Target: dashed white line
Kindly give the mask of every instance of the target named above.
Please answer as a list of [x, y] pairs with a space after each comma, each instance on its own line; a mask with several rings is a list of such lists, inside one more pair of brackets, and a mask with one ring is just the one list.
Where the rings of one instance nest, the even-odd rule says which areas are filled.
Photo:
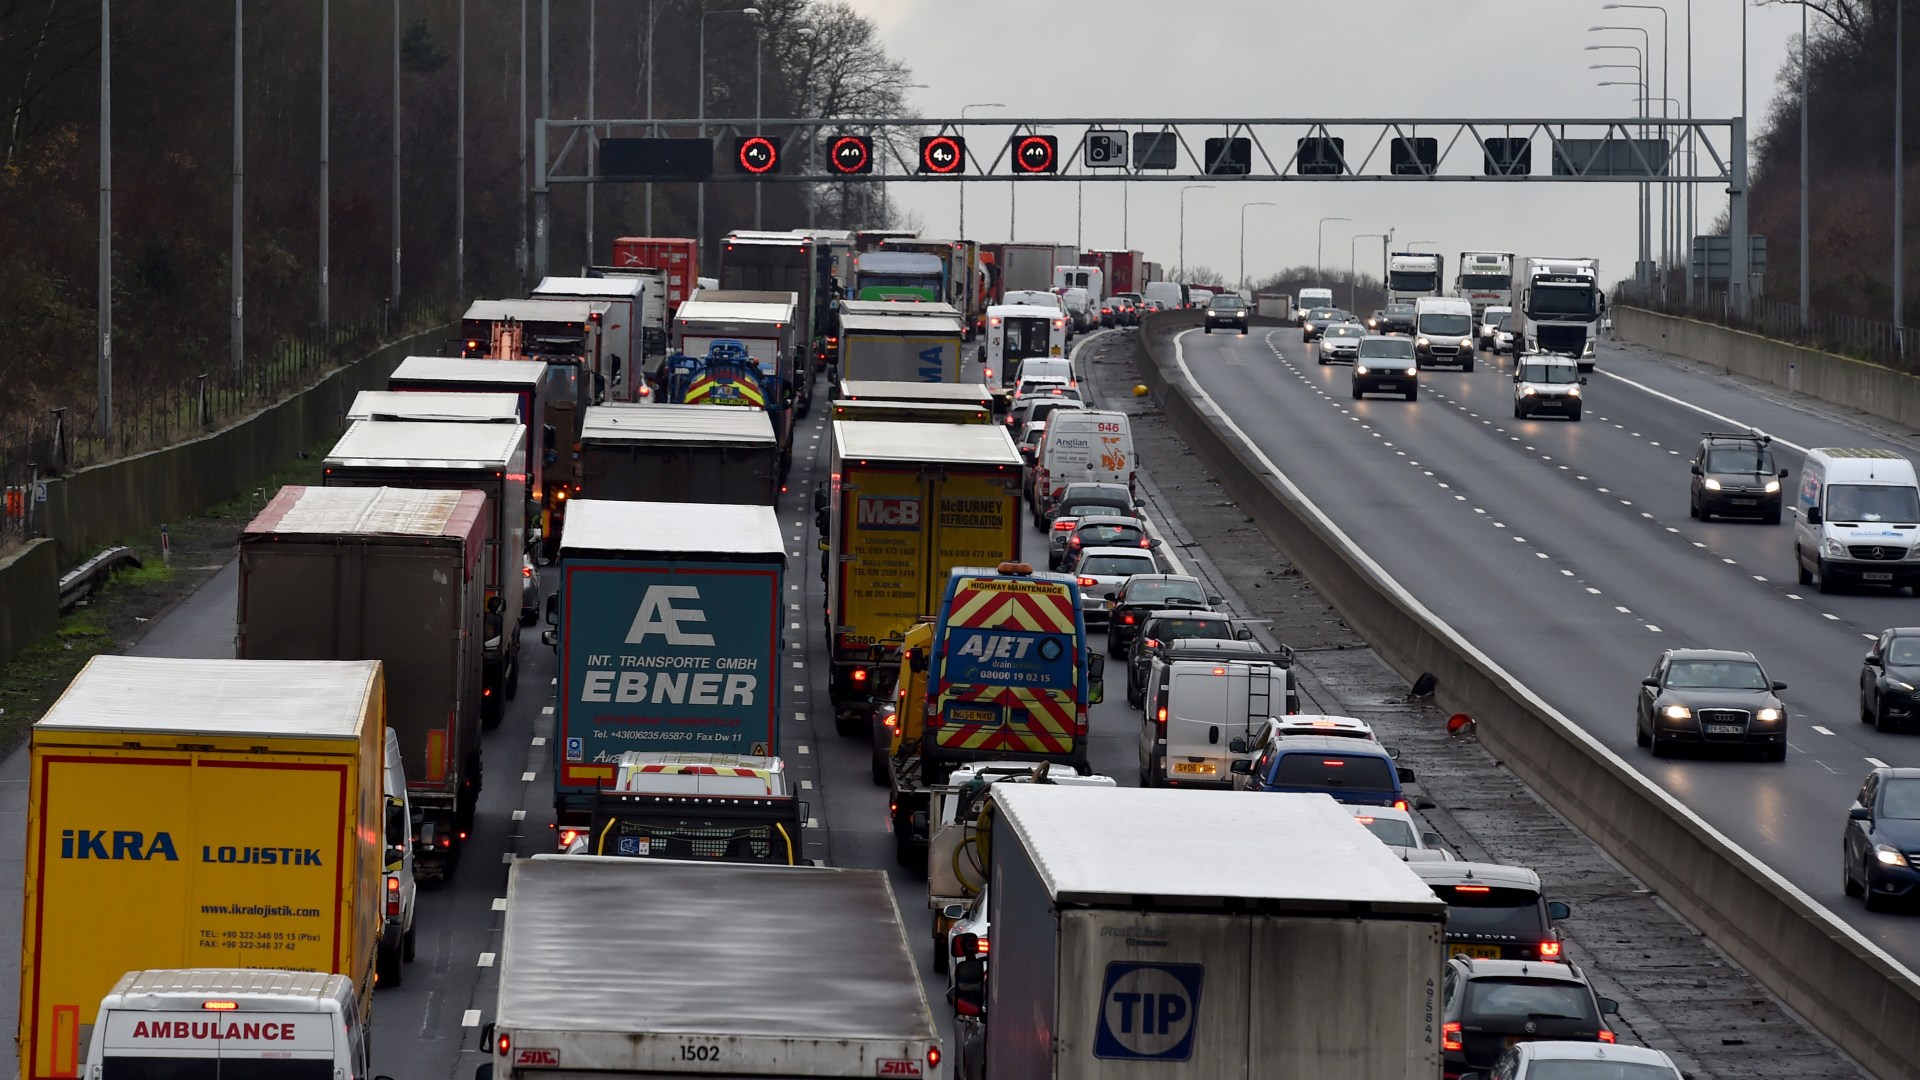
[[477, 967], [487, 968], [495, 965], [496, 954], [492, 952], [483, 952], [479, 954]]
[[1870, 764], [1878, 768], [1884, 768], [1888, 767], [1884, 761], [1874, 757], [1866, 757], [1865, 760]]
[[536, 778], [536, 773], [531, 771], [522, 772], [521, 780], [524, 782], [533, 782]]
[[503, 912], [507, 910], [507, 899], [504, 897], [497, 897], [492, 900], [491, 906], [491, 910], [498, 912]]
[[1840, 616], [1830, 613], [1826, 613], [1822, 613], [1823, 618], [1833, 621], [1838, 621]]
[[477, 1009], [468, 1009], [463, 1011], [461, 1023], [462, 1028], [472, 1028], [480, 1026], [481, 1018], [481, 1010]]
[[546, 745], [547, 739], [543, 736], [534, 736], [531, 740], [531, 745], [537, 747]]
[[517, 809], [512, 812], [511, 819], [515, 821], [521, 821], [525, 819], [526, 815], [526, 811], [523, 809]]
[[1662, 631], [1660, 627], [1654, 624], [1648, 623], [1643, 624], [1650, 632], [1661, 633]]
[[1620, 613], [1627, 614], [1631, 614], [1631, 611], [1628, 607], [1616, 605], [1615, 610]]
[[1816, 732], [1823, 735], [1830, 736], [1834, 735], [1833, 731], [1821, 725], [1811, 725], [1811, 729]]

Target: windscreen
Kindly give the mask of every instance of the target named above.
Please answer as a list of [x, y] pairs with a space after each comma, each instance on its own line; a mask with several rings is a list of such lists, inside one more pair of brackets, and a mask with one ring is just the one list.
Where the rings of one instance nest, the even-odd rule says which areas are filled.
[[1597, 1024], [1598, 1018], [1591, 993], [1581, 984], [1552, 980], [1485, 978], [1469, 982], [1467, 1010], [1481, 1018], [1497, 1016], [1521, 1019], [1564, 1019], [1588, 1021]]
[[1414, 344], [1410, 339], [1402, 338], [1364, 340], [1360, 347], [1361, 357], [1367, 359], [1413, 359], [1415, 355]]
[[1546, 384], [1572, 384], [1578, 381], [1577, 367], [1569, 364], [1550, 364], [1534, 362], [1527, 362], [1520, 365], [1520, 376], [1523, 381]]
[[1004, 320], [1004, 358], [1009, 361], [1031, 357], [1048, 355], [1050, 344], [1050, 320], [1043, 317], [1009, 317]]
[[1184, 579], [1135, 579], [1129, 583], [1124, 596], [1128, 602], [1160, 601], [1170, 598], [1184, 598], [1199, 606], [1204, 596], [1204, 590], [1198, 582]]
[[1474, 273], [1462, 275], [1459, 282], [1461, 287], [1470, 290], [1495, 291], [1508, 289], [1511, 285], [1511, 273]]
[[1140, 544], [1145, 537], [1142, 527], [1117, 524], [1082, 525], [1076, 532], [1083, 546], [1089, 547], [1112, 546], [1130, 546]]
[[102, 1080], [334, 1080], [333, 1062], [329, 1059], [239, 1058], [136, 1057], [107, 1055], [103, 1061]]
[[1920, 638], [1907, 637], [1894, 639], [1889, 648], [1885, 657], [1885, 662], [1891, 665], [1904, 667], [1909, 666], [1920, 666]]
[[1112, 500], [1096, 498], [1082, 498], [1063, 502], [1057, 510], [1057, 517], [1080, 517], [1108, 515], [1132, 516], [1132, 508], [1123, 500]]
[[1723, 474], [1764, 475], [1771, 476], [1775, 469], [1770, 451], [1753, 447], [1730, 447], [1713, 449], [1707, 454], [1706, 471]]
[[1746, 661], [1710, 660], [1676, 660], [1670, 666], [1665, 685], [1671, 688], [1705, 689], [1766, 690], [1769, 685], [1759, 665]]
[[1365, 336], [1365, 331], [1358, 326], [1343, 326], [1329, 327], [1326, 336], [1333, 338], [1359, 338]]
[[1920, 820], [1920, 779], [1891, 779], [1883, 784], [1877, 797], [1876, 811], [1880, 817], [1904, 820]]
[[1381, 818], [1364, 816], [1357, 818], [1366, 829], [1385, 844], [1400, 847], [1417, 847], [1418, 843], [1410, 824], [1406, 821], [1396, 818]]
[[1231, 310], [1238, 309], [1244, 306], [1240, 297], [1236, 295], [1217, 295], [1210, 302], [1211, 307], [1221, 310]]
[[1471, 315], [1464, 313], [1448, 313], [1432, 312], [1420, 317], [1418, 323], [1419, 332], [1426, 335], [1446, 337], [1467, 335], [1471, 330]]
[[1336, 309], [1328, 308], [1315, 308], [1310, 310], [1308, 317], [1309, 321], [1323, 321], [1333, 318], [1336, 313]]
[[1152, 573], [1156, 568], [1150, 558], [1113, 555], [1095, 555], [1084, 558], [1078, 569], [1079, 573], [1090, 576], [1123, 577], [1138, 573]]
[[1596, 310], [1596, 291], [1589, 285], [1558, 285], [1536, 284], [1528, 293], [1528, 308], [1530, 313], [1536, 316], [1592, 316]]
[[1437, 274], [1431, 270], [1391, 270], [1389, 276], [1390, 289], [1397, 292], [1437, 292]]
[[1375, 791], [1391, 790], [1395, 785], [1394, 775], [1387, 760], [1379, 757], [1313, 751], [1284, 754], [1277, 756], [1267, 781], [1270, 786]]
[[1540, 941], [1548, 931], [1539, 894], [1529, 889], [1476, 886], [1432, 885], [1433, 892], [1448, 904], [1447, 929], [1448, 934], [1494, 934], [1509, 935], [1529, 941]]
[[1403, 304], [1390, 305], [1384, 309], [1384, 314], [1387, 319], [1403, 320], [1412, 319], [1415, 310], [1412, 306]]
[[1062, 408], [1078, 408], [1082, 406], [1079, 401], [1062, 398], [1051, 398], [1053, 399], [1036, 402], [1029, 413], [1029, 422], [1046, 419], [1052, 412]]
[[1836, 522], [1882, 522], [1913, 523], [1920, 522], [1920, 494], [1912, 488], [1887, 485], [1828, 485], [1826, 519]]
[[1231, 623], [1223, 619], [1203, 619], [1187, 617], [1172, 618], [1157, 618], [1146, 629], [1145, 636], [1162, 641], [1193, 640], [1230, 640], [1233, 636]]
[[1505, 331], [1511, 329], [1511, 312], [1500, 312], [1490, 317], [1489, 323], [1497, 329]]
[[1527, 1069], [1528, 1080], [1678, 1080], [1679, 1075], [1673, 1069], [1660, 1065], [1634, 1062], [1590, 1060], [1535, 1059]]

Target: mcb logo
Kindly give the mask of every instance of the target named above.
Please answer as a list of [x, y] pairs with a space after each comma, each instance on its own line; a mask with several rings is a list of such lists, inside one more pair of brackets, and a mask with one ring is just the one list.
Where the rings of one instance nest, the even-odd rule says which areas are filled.
[[916, 531], [920, 528], [921, 516], [920, 500], [911, 498], [873, 496], [859, 498], [857, 505], [857, 523], [859, 528], [895, 531]]
[[1183, 1061], [1191, 1059], [1204, 973], [1202, 965], [1113, 962], [1106, 967], [1093, 1056], [1104, 1059]]

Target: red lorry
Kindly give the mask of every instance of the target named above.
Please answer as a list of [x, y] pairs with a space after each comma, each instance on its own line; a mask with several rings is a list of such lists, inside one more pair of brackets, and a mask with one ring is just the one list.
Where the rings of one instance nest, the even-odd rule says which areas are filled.
[[678, 307], [698, 286], [699, 268], [699, 250], [697, 240], [689, 238], [649, 237], [628, 236], [617, 238], [613, 243], [612, 262], [615, 267], [649, 267], [664, 271], [667, 317], [671, 318]]
[[1130, 250], [1108, 249], [1100, 249], [1080, 253], [1081, 264], [1100, 267], [1103, 271], [1106, 291], [1109, 296], [1119, 293], [1140, 293], [1149, 279], [1146, 274], [1146, 263], [1142, 252]]

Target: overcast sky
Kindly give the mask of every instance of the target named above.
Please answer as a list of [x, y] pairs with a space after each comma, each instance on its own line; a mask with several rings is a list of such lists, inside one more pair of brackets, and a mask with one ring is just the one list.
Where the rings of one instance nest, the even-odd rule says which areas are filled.
[[[877, 23], [890, 51], [914, 69], [913, 104], [924, 117], [956, 117], [969, 102], [1004, 102], [1008, 109], [972, 109], [969, 116], [1173, 118], [1618, 118], [1637, 114], [1635, 89], [1597, 84], [1638, 78], [1631, 70], [1592, 71], [1590, 63], [1635, 63], [1632, 51], [1588, 52], [1588, 43], [1639, 43], [1639, 33], [1589, 33], [1588, 26], [1626, 24], [1652, 28], [1652, 94], [1660, 95], [1661, 14], [1645, 10], [1601, 11], [1604, 0], [1217, 0], [1189, 7], [1163, 0], [849, 0]], [[1460, 250], [1599, 257], [1607, 281], [1630, 275], [1636, 250], [1636, 194], [1632, 184], [1284, 183], [1223, 180], [1187, 195], [1186, 260], [1238, 278], [1241, 204], [1261, 200], [1280, 205], [1245, 210], [1247, 276], [1314, 261], [1318, 219], [1328, 215], [1354, 219], [1325, 224], [1325, 266], [1345, 270], [1355, 249], [1354, 234], [1395, 232], [1394, 250], [1429, 239], [1446, 255], [1449, 281]], [[1079, 239], [1083, 247], [1122, 247], [1122, 187], [1127, 188], [1127, 245], [1172, 269], [1178, 260], [1178, 184], [1028, 183], [1019, 187], [1017, 240], [1076, 243], [1076, 186], [1085, 192]], [[1723, 119], [1739, 112], [1741, 0], [1693, 0], [1693, 115]], [[1781, 64], [1800, 31], [1798, 7], [1749, 7], [1749, 112], [1764, 118]], [[918, 216], [928, 236], [957, 234], [958, 197], [953, 185], [895, 183], [889, 197]], [[967, 236], [984, 241], [1007, 240], [1009, 181], [966, 184]], [[1685, 0], [1664, 0], [1672, 16], [1671, 96], [1685, 101]], [[1698, 205], [1702, 231], [1726, 206], [1722, 188], [1702, 186]], [[1378, 267], [1379, 240], [1358, 240], [1361, 268]], [[1545, 170], [1545, 140], [1535, 140], [1535, 172]]]

